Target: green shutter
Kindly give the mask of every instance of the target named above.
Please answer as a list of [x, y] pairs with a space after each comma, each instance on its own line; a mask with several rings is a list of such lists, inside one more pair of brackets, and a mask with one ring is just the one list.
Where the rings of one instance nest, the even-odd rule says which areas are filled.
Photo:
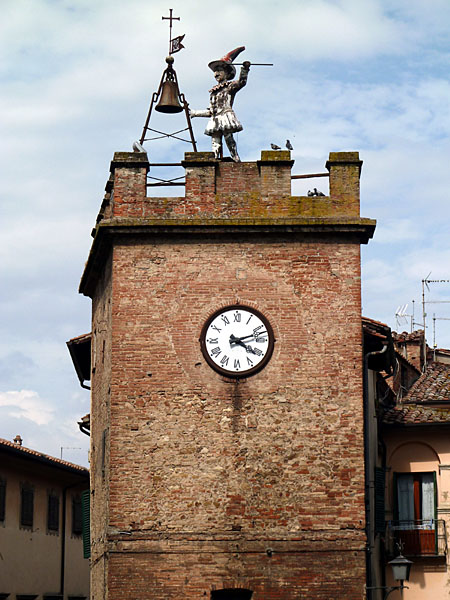
[[375, 534], [385, 534], [385, 469], [380, 467], [375, 467]]
[[51, 531], [59, 531], [59, 497], [52, 494], [48, 496], [47, 523], [47, 529]]
[[89, 489], [82, 492], [81, 498], [82, 506], [82, 525], [83, 547], [83, 555], [85, 559], [90, 558], [91, 554], [90, 541], [90, 491]]
[[34, 491], [31, 487], [23, 486], [21, 490], [21, 518], [20, 525], [32, 527], [33, 526], [34, 504]]
[[0, 521], [4, 521], [5, 519], [6, 494], [6, 481], [1, 479], [0, 480]]

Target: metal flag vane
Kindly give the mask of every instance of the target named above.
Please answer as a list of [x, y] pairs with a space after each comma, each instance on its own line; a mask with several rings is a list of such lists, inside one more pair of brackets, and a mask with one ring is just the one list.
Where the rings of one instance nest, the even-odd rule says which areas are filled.
[[162, 17], [162, 20], [169, 20], [169, 56], [179, 51], [185, 47], [181, 43], [185, 36], [185, 34], [172, 39], [172, 23], [174, 20], [181, 21], [180, 17], [173, 17], [172, 12], [173, 14], [173, 9], [169, 9], [169, 17]]

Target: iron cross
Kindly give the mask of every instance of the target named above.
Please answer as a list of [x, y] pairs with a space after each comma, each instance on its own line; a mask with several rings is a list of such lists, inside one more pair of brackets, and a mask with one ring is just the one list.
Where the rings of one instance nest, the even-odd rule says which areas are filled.
[[169, 20], [170, 22], [169, 35], [169, 54], [171, 53], [172, 39], [172, 24], [173, 20], [177, 20], [180, 21], [180, 17], [173, 17], [172, 15], [173, 9], [169, 9], [169, 17], [162, 17], [162, 20]]

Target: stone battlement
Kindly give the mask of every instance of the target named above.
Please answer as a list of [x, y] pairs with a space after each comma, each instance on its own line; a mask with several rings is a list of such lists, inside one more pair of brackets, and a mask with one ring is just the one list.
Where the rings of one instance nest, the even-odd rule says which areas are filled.
[[185, 169], [185, 197], [147, 197], [146, 177], [150, 167], [146, 153], [116, 152], [111, 165], [111, 176], [106, 187], [107, 193], [98, 220], [114, 218], [217, 218], [222, 219], [243, 217], [252, 219], [290, 217], [359, 217], [359, 180], [362, 162], [357, 152], [330, 153], [326, 166], [329, 171], [330, 195], [322, 197], [291, 196], [291, 169], [294, 162], [290, 157], [290, 151], [262, 151], [260, 161], [238, 163], [216, 160], [211, 152], [187, 152], [182, 163]]
[[211, 152], [187, 152], [182, 163], [185, 169], [185, 197], [147, 197], [147, 175], [151, 166], [146, 153], [116, 152], [111, 163], [111, 173], [106, 186], [106, 192], [93, 233], [94, 241], [79, 290], [88, 295], [92, 293], [95, 284], [97, 268], [107, 257], [112, 236], [123, 235], [223, 235], [240, 234], [253, 235], [278, 235], [283, 228], [285, 235], [334, 235], [353, 238], [360, 243], [367, 243], [375, 230], [375, 220], [359, 217], [360, 188], [359, 183], [362, 162], [357, 152], [331, 152], [326, 164], [329, 174], [329, 196], [291, 196], [291, 170], [293, 163], [289, 151], [262, 151], [260, 161], [238, 163], [216, 160]]

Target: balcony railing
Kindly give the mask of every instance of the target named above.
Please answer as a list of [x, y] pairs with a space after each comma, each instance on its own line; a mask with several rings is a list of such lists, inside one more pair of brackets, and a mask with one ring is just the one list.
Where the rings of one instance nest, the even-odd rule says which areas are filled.
[[401, 542], [402, 548], [402, 553], [407, 556], [445, 556], [447, 553], [447, 548], [446, 525], [443, 519], [432, 519], [428, 520], [410, 520], [390, 521], [387, 523], [388, 533], [388, 538], [392, 543], [391, 551], [395, 552], [395, 544]]

